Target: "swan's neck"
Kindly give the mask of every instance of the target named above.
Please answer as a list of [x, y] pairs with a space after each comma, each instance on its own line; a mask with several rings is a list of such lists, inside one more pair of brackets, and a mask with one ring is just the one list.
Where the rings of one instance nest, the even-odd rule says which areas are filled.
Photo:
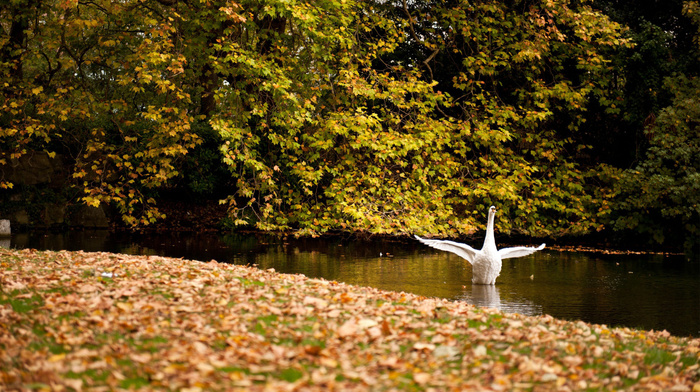
[[494, 230], [495, 212], [491, 211], [489, 213], [486, 231], [486, 234], [483, 247], [483, 250], [491, 249], [496, 250], [495, 238], [494, 234]]

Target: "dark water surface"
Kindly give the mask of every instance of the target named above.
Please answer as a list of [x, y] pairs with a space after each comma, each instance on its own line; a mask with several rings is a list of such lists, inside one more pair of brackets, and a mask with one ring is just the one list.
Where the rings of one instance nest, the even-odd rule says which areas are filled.
[[681, 256], [639, 255], [611, 255], [550, 251], [546, 250], [524, 258], [504, 260], [503, 269], [495, 286], [472, 285], [470, 265], [455, 255], [435, 250], [415, 241], [363, 240], [340, 238], [309, 239], [279, 238], [256, 234], [225, 235], [180, 233], [131, 235], [102, 232], [70, 232], [65, 234], [15, 234], [5, 246], [46, 250], [69, 250], [102, 251], [140, 255], [150, 254], [206, 261], [213, 260], [237, 264], [254, 264], [264, 269], [273, 268], [278, 272], [295, 273], [358, 285], [464, 301], [478, 305], [531, 315], [549, 314], [557, 318], [618, 326], [668, 331], [679, 336], [700, 336], [700, 263], [687, 261]]

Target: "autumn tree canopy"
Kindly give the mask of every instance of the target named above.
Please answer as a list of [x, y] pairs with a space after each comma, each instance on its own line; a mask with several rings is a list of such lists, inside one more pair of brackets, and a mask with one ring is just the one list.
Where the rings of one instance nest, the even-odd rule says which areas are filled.
[[[500, 230], [541, 236], [585, 233], [602, 228], [608, 222], [615, 193], [609, 180], [621, 174], [615, 167], [598, 164], [597, 145], [600, 118], [619, 116], [626, 74], [619, 63], [621, 53], [635, 46], [625, 28], [587, 3], [558, 0], [499, 2], [477, 1], [426, 2], [353, 0], [290, 1], [160, 0], [85, 1], [63, 0], [13, 0], [1, 6], [0, 67], [0, 165], [6, 165], [33, 150], [63, 155], [70, 162], [70, 187], [80, 192], [79, 203], [116, 207], [126, 224], [147, 224], [161, 217], [156, 196], [189, 176], [204, 190], [214, 170], [226, 179], [231, 222], [267, 230], [291, 229], [307, 235], [339, 230], [391, 233], [468, 234], [480, 228], [486, 207], [495, 203], [512, 219], [501, 223]], [[14, 186], [0, 175], [0, 187]]]

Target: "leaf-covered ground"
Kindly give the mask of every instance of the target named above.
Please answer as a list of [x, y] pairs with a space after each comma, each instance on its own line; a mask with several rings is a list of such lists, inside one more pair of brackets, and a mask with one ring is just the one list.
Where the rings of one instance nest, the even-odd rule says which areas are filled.
[[665, 332], [650, 332], [563, 321], [548, 317], [529, 317], [479, 308], [463, 303], [390, 292], [240, 266], [166, 258], [98, 253], [0, 250], [0, 390], [113, 390], [117, 389], [210, 390], [600, 390], [630, 389], [700, 391], [700, 340], [674, 337]]

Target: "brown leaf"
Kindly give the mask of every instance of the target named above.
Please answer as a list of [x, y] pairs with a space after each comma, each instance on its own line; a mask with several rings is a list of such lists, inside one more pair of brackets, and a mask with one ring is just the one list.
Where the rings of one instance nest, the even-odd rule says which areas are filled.
[[306, 296], [303, 300], [303, 304], [306, 305], [310, 305], [315, 307], [318, 309], [323, 309], [327, 307], [329, 303], [325, 300], [318, 298], [310, 296]]
[[152, 357], [150, 353], [134, 353], [130, 355], [130, 357], [134, 362], [141, 363], [147, 363], [151, 361]]
[[350, 319], [340, 326], [337, 331], [337, 335], [342, 338], [348, 337], [356, 334], [358, 330], [358, 326], [355, 320], [354, 319]]

